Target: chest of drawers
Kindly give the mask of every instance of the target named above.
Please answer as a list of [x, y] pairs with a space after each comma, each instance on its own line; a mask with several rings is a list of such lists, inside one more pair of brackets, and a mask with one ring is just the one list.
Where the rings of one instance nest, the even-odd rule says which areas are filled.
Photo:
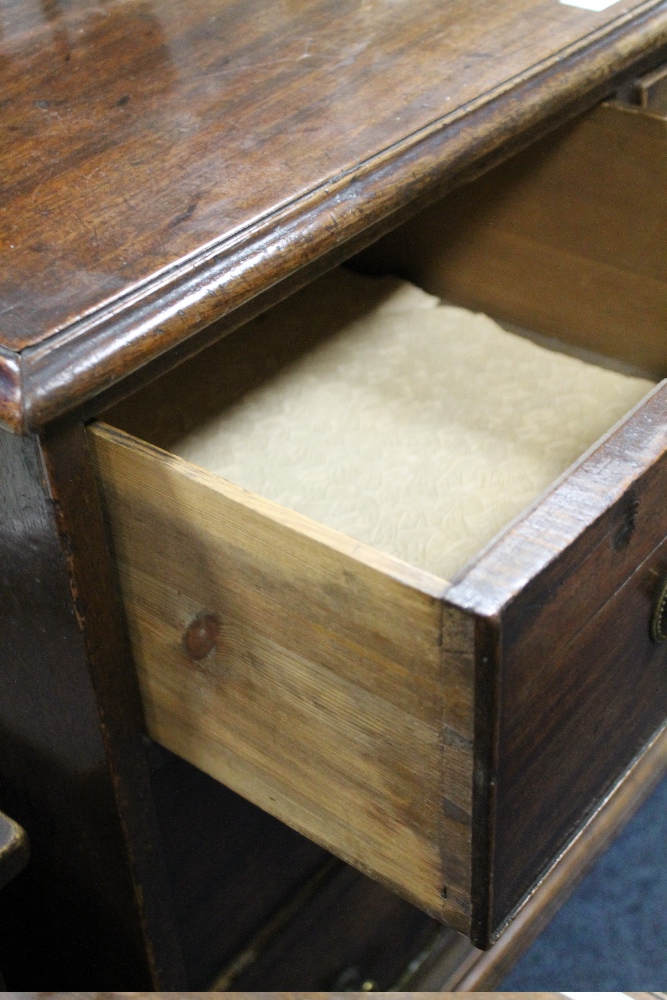
[[[666, 279], [662, 248], [665, 123], [657, 113], [600, 101], [617, 92], [627, 100], [635, 78], [660, 63], [667, 40], [667, 11], [662, 3], [613, 4], [604, 12], [527, 1], [502, 5], [327, 5], [273, 8], [259, 20], [241, 4], [75, 6], [44, 18], [16, 2], [3, 46], [6, 79], [4, 170], [6, 181], [0, 412], [3, 419], [3, 580], [8, 641], [3, 670], [6, 807], [27, 829], [34, 848], [29, 905], [45, 904], [45, 933], [61, 922], [67, 941], [49, 972], [69, 976], [84, 951], [115, 987], [121, 951], [128, 980], [180, 985], [202, 973], [183, 972], [184, 916], [173, 918], [173, 843], [153, 805], [156, 750], [146, 743], [144, 716], [158, 741], [487, 948], [662, 726], [667, 697], [660, 597], [664, 575], [665, 390], [659, 387], [450, 583], [347, 542], [254, 500], [240, 500], [207, 476], [143, 443], [140, 421], [130, 437], [108, 427], [153, 390], [177, 413], [181, 364], [230, 333], [242, 344], [246, 322], [351, 256], [357, 270], [405, 275], [428, 290], [661, 378], [665, 368]], [[224, 628], [261, 673], [233, 694], [234, 718], [251, 750], [238, 753], [223, 719], [232, 692], [214, 682], [214, 732], [196, 707], [211, 670], [210, 649]], [[180, 849], [196, 856], [201, 839], [195, 829], [178, 833]], [[315, 754], [315, 742], [328, 725], [328, 753]], [[202, 583], [202, 564], [213, 552], [215, 565]], [[349, 754], [336, 747], [334, 733], [344, 733]]]

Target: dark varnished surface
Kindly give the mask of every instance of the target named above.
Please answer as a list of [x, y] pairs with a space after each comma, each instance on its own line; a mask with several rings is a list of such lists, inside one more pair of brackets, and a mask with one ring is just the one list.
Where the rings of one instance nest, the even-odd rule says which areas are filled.
[[[174, 915], [189, 987], [205, 988], [250, 940], [330, 861], [326, 852], [183, 760], [155, 745], [151, 784], [163, 840], [165, 862]], [[308, 957], [310, 968], [318, 968], [322, 960], [312, 948]]]
[[[323, 267], [365, 233], [418, 197], [427, 198], [506, 150], [608, 91], [611, 79], [667, 42], [667, 4], [651, 0], [594, 14], [545, 0], [395, 3], [284, 3], [257, 8], [251, 4], [55, 3], [4, 5], [0, 46], [0, 419], [15, 430], [46, 423], [186, 340], [195, 331], [319, 259]], [[180, 986], [177, 950], [158, 912], [166, 896], [154, 880], [158, 866], [138, 736], [141, 725], [99, 530], [93, 488], [78, 495], [81, 456], [56, 437], [44, 450], [60, 508], [58, 523], [43, 493], [37, 442], [6, 447], [3, 550], [7, 593], [5, 641], [11, 647], [2, 715], [7, 801], [38, 830], [34, 865], [24, 880], [34, 900], [50, 895], [35, 928], [33, 909], [7, 920], [9, 951], [29, 926], [31, 942], [46, 941], [41, 960], [86, 976], [119, 982], [119, 965], [130, 987], [150, 980]], [[189, 887], [177, 883], [179, 849], [174, 839], [166, 853], [191, 978], [210, 969], [232, 940], [217, 948], [215, 933], [227, 934], [232, 905], [204, 942], [187, 941]], [[511, 775], [496, 863], [502, 866], [512, 845], [513, 813], [523, 805], [519, 778]], [[508, 867], [505, 900], [532, 877]], [[414, 942], [402, 917], [396, 940], [416, 943], [427, 918], [416, 915]], [[80, 587], [89, 607], [79, 620], [71, 589]], [[281, 876], [267, 895], [277, 904], [290, 879]], [[373, 938], [382, 907], [364, 912]], [[640, 712], [625, 749], [648, 720]], [[249, 932], [260, 914], [250, 906], [244, 928]], [[329, 948], [313, 930], [312, 954]], [[311, 856], [296, 850], [297, 863], [306, 871]], [[502, 738], [517, 741], [511, 719]], [[182, 851], [192, 850], [192, 839], [184, 833]], [[107, 969], [82, 967], [82, 957]], [[34, 587], [39, 572], [50, 586]], [[174, 967], [156, 969], [169, 956]]]
[[83, 431], [79, 428], [43, 442], [0, 432], [0, 508], [0, 622], [3, 646], [0, 661], [0, 807], [25, 827], [32, 847], [30, 865], [0, 894], [0, 959], [7, 982], [23, 988], [61, 982], [74, 986], [94, 981], [134, 987], [162, 982], [181, 984], [177, 942], [169, 921], [161, 879], [160, 851], [147, 792], [148, 774], [143, 755], [141, 711], [118, 617], [99, 508], [87, 464]]
[[[358, 989], [365, 983], [377, 990], [393, 989], [410, 962], [433, 942], [438, 926], [435, 921], [386, 889], [345, 865], [338, 865], [317, 894], [271, 939], [250, 964], [225, 986], [240, 990], [269, 990], [284, 986], [294, 990], [322, 990], [334, 987], [350, 990]], [[449, 931], [452, 940], [459, 936], [453, 931]]]
[[496, 932], [598, 801], [663, 722], [667, 712], [667, 646], [652, 643], [648, 628], [657, 592], [667, 570], [664, 497], [667, 490], [667, 384], [663, 383], [626, 422], [489, 548], [450, 591], [449, 597], [488, 618], [487, 635], [480, 645], [479, 667], [485, 704], [477, 722], [480, 738], [493, 732], [493, 740], [479, 740], [477, 776], [478, 900], [489, 894], [479, 911], [490, 923], [476, 928], [477, 940], [484, 942], [486, 933]]
[[92, 395], [315, 258], [324, 255], [423, 192], [453, 181], [457, 174], [587, 96], [589, 101], [618, 73], [667, 42], [667, 4], [648, 0], [593, 14], [549, 0], [513, 0], [507, 3], [422, 0], [417, 4], [321, 0], [256, 7], [247, 1], [200, 0], [185, 7], [174, 2], [48, 3], [39, 7], [16, 1], [3, 7], [0, 48], [1, 200], [0, 344], [20, 355], [21, 380], [13, 353], [0, 357], [0, 415], [12, 427], [43, 422]]

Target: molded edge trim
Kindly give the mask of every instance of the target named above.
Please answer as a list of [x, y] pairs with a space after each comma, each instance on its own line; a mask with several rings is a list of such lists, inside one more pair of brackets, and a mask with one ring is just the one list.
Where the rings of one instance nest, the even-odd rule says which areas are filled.
[[0, 347], [0, 426], [14, 433], [23, 433], [23, 414], [24, 400], [22, 378], [22, 362], [19, 354]]
[[638, 72], [648, 69], [667, 42], [667, 1], [649, 0], [472, 103], [453, 112], [244, 230], [221, 241], [154, 278], [116, 302], [22, 353], [23, 379], [17, 355], [2, 354], [4, 380], [0, 379], [0, 420], [15, 433], [38, 428], [91, 399], [224, 316], [230, 314], [270, 286], [279, 284], [305, 267], [316, 262], [323, 273], [331, 263], [330, 255], [357, 238], [349, 253], [395, 226], [397, 213], [417, 210], [455, 186], [488, 168], [611, 93], [621, 75], [634, 65]]

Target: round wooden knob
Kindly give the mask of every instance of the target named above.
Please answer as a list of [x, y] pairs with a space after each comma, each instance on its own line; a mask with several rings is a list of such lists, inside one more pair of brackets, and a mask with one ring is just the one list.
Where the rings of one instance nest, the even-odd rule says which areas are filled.
[[659, 643], [664, 642], [667, 638], [667, 578], [665, 578], [661, 586], [651, 619], [650, 630], [651, 637], [654, 642]]
[[215, 650], [220, 628], [219, 618], [213, 613], [202, 613], [194, 618], [186, 630], [183, 637], [183, 647], [188, 657], [196, 662], [202, 660]]

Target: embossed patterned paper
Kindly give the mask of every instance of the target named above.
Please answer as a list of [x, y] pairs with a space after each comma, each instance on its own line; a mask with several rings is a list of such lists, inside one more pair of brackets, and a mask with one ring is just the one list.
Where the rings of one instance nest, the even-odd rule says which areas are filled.
[[548, 349], [506, 331], [488, 317], [445, 304], [411, 285], [389, 278], [364, 278], [341, 269], [326, 276], [250, 326], [294, 338], [327, 317], [337, 331], [274, 378], [176, 443], [172, 451], [238, 484], [440, 576], [450, 578], [652, 388], [650, 382], [610, 371]]

